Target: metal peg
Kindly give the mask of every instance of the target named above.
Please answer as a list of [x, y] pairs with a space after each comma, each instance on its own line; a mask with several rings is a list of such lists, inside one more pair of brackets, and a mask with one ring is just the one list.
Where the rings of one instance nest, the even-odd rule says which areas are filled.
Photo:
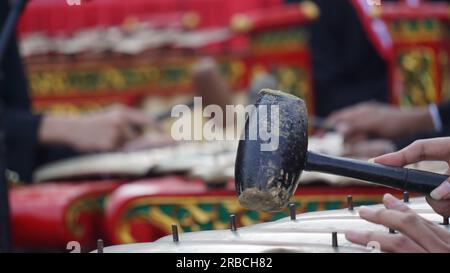
[[289, 204], [290, 216], [291, 220], [296, 220], [296, 207], [294, 203], [290, 203], [292, 204]]
[[231, 214], [230, 217], [230, 227], [231, 231], [235, 232], [236, 230], [237, 232], [236, 219], [236, 218], [234, 214]]
[[338, 247], [338, 243], [337, 232], [332, 232], [332, 247], [336, 248]]
[[409, 192], [405, 191], [403, 193], [403, 202], [405, 203], [409, 203]]
[[352, 211], [354, 210], [354, 206], [353, 199], [352, 195], [348, 195], [347, 198], [348, 210]]
[[172, 230], [173, 242], [179, 242], [179, 239], [178, 228], [176, 224], [172, 224]]
[[104, 241], [102, 239], [98, 239], [97, 242], [97, 253], [104, 253]]

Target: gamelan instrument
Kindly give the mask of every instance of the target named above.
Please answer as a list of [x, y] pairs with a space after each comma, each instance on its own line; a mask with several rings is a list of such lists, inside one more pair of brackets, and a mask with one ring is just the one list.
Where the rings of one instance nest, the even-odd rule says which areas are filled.
[[177, 174], [185, 174], [190, 177], [196, 177], [203, 178], [212, 184], [225, 182], [233, 177], [234, 168], [235, 152], [237, 148], [237, 142], [225, 142], [209, 142], [203, 143], [197, 142], [186, 142], [171, 146], [163, 147], [140, 151], [126, 152], [115, 152], [81, 156], [52, 163], [43, 166], [35, 171], [34, 178], [35, 182], [62, 180], [77, 180], [89, 178], [135, 178], [158, 175], [179, 173]]
[[[115, 252], [136, 253], [220, 253], [243, 253], [256, 252], [261, 253], [284, 252], [327, 252], [331, 253], [348, 252], [366, 252], [381, 251], [376, 243], [365, 246], [360, 246], [347, 241], [343, 233], [348, 230], [387, 232], [393, 232], [386, 227], [368, 222], [359, 217], [358, 210], [350, 203], [348, 209], [314, 212], [297, 215], [295, 213], [295, 207], [291, 206], [291, 216], [277, 221], [264, 223], [240, 228], [236, 226], [236, 215], [230, 215], [230, 229], [179, 233], [176, 225], [172, 226], [173, 234], [164, 237], [152, 243], [127, 244], [107, 247], [99, 246], [98, 252], [111, 253]], [[410, 208], [426, 219], [437, 224], [442, 228], [450, 230], [448, 223], [442, 224], [442, 217], [433, 212], [432, 208], [427, 204], [424, 198], [415, 198], [408, 201]], [[373, 208], [381, 208], [383, 205], [374, 205]]]
[[[78, 181], [87, 179], [102, 180], [127, 178], [136, 179], [149, 176], [173, 174], [182, 174], [189, 178], [200, 178], [208, 184], [220, 184], [234, 179], [234, 172], [238, 141], [216, 141], [212, 142], [181, 142], [176, 145], [139, 150], [140, 151], [115, 152], [85, 155], [53, 162], [42, 166], [34, 172], [34, 182], [57, 181]], [[311, 136], [308, 140], [308, 147], [309, 151], [336, 156], [341, 156], [346, 153], [342, 137], [335, 133], [328, 133], [320, 137]], [[304, 172], [301, 177], [301, 184], [311, 184], [319, 181], [338, 186], [351, 185], [371, 186], [358, 180], [320, 172]], [[407, 167], [416, 169], [439, 172], [447, 168], [446, 164], [438, 161], [425, 161]]]
[[[428, 194], [435, 188], [448, 178], [448, 176], [429, 172], [389, 166], [350, 159], [329, 156], [308, 151], [308, 138], [307, 133], [308, 123], [307, 110], [304, 101], [295, 96], [279, 91], [264, 89], [258, 93], [255, 112], [251, 113], [246, 121], [244, 139], [240, 140], [237, 155], [235, 169], [236, 188], [241, 205], [251, 210], [272, 211], [278, 211], [284, 208], [288, 203], [290, 198], [295, 192], [299, 184], [299, 179], [303, 170], [329, 173], [359, 179], [377, 184], [408, 191]], [[259, 137], [255, 140], [249, 139], [250, 128], [270, 128], [270, 122], [279, 124], [279, 131], [277, 135], [279, 146], [272, 151], [262, 151], [261, 147], [265, 142]], [[263, 113], [260, 106], [279, 106], [278, 121], [258, 118], [269, 116], [267, 112]]]

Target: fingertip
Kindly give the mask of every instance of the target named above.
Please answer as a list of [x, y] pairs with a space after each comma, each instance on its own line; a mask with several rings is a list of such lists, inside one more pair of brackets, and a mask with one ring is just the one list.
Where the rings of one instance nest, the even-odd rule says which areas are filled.
[[391, 154], [386, 154], [376, 157], [372, 158], [373, 163], [378, 163], [382, 164], [386, 162], [387, 161], [389, 161], [389, 158]]
[[350, 241], [356, 241], [361, 237], [361, 233], [356, 231], [349, 231], [345, 232], [345, 238]]
[[447, 180], [442, 183], [435, 189], [430, 193], [430, 195], [433, 199], [438, 201], [443, 199], [443, 197], [449, 194], [450, 194], [450, 181], [448, 180]]
[[386, 165], [397, 166], [401, 166], [402, 164], [401, 158], [396, 151], [395, 153], [390, 153], [386, 154], [373, 158], [373, 162], [376, 163]]
[[449, 201], [445, 200], [445, 201], [440, 200], [440, 201], [434, 199], [430, 196], [426, 196], [426, 200], [427, 202], [432, 208], [435, 212], [444, 217], [450, 217], [450, 212], [448, 208], [449, 206]]
[[365, 206], [361, 206], [363, 207], [360, 207], [359, 212], [360, 217], [364, 218], [365, 219], [372, 218], [374, 215], [375, 214], [375, 210], [371, 208]]
[[402, 201], [398, 199], [394, 196], [392, 194], [386, 193], [383, 197], [383, 204], [384, 204], [386, 208], [391, 209], [403, 211], [408, 210], [408, 207]]
[[396, 198], [396, 197], [389, 193], [387, 193], [383, 195], [383, 201], [393, 202], [400, 201], [400, 200]]
[[350, 129], [350, 127], [347, 123], [341, 122], [339, 122], [335, 124], [334, 127], [337, 132], [343, 135], [347, 135]]

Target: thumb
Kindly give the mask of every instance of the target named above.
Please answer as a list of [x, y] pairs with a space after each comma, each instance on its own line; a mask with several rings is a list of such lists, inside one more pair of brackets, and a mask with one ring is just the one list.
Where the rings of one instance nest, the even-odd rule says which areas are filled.
[[445, 181], [439, 186], [430, 193], [430, 195], [433, 199], [438, 200], [446, 199], [450, 199], [450, 178]]

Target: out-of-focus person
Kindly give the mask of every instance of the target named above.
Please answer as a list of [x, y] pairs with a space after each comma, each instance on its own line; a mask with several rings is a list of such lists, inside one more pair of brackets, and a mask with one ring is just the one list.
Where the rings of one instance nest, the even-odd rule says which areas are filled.
[[[337, 110], [364, 101], [373, 100], [384, 102], [388, 102], [388, 84], [385, 60], [380, 55], [373, 43], [369, 40], [369, 36], [360, 19], [356, 10], [351, 1], [347, 0], [313, 0], [320, 10], [320, 16], [310, 26], [310, 46], [315, 104], [315, 114], [319, 117], [325, 117]], [[284, 2], [301, 2], [297, 0], [287, 0]]]
[[[108, 110], [79, 117], [56, 117], [48, 115], [38, 115], [32, 113], [28, 92], [27, 81], [18, 50], [16, 40], [12, 40], [8, 46], [5, 59], [0, 65], [3, 76], [0, 82], [0, 99], [4, 106], [3, 117], [5, 134], [6, 160], [6, 168], [17, 173], [22, 181], [30, 181], [32, 173], [35, 167], [46, 162], [62, 158], [79, 153], [99, 151], [109, 151], [117, 149], [140, 136], [139, 132], [146, 126], [154, 126], [155, 124], [149, 116], [137, 110], [126, 107], [115, 107]], [[0, 1], [0, 28], [4, 25], [9, 9], [9, 1]]]

